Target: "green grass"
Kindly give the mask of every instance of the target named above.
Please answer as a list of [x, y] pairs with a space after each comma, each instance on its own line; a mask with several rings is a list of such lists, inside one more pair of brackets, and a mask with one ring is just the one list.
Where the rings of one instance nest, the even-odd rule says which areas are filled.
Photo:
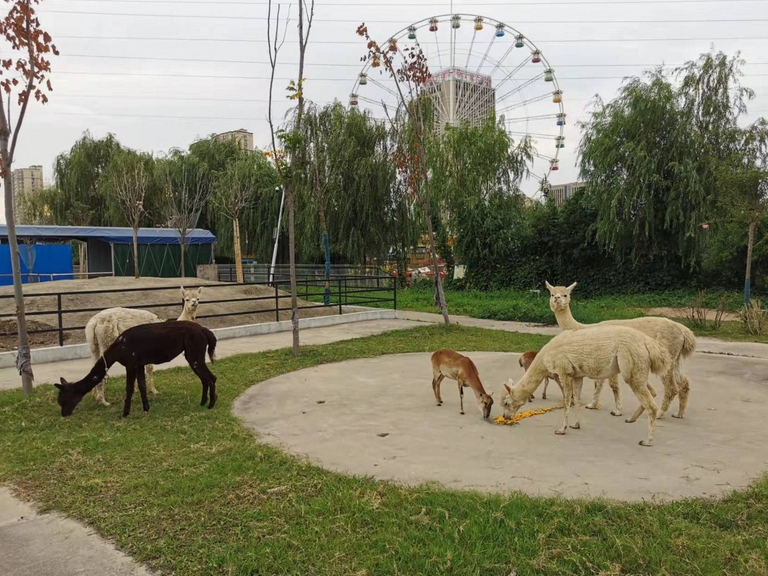
[[[521, 351], [542, 346], [548, 337], [448, 326], [432, 326], [304, 349], [298, 359], [285, 350], [227, 358], [212, 367], [219, 378], [220, 401], [213, 411], [198, 407], [200, 384], [187, 368], [156, 372], [158, 394], [147, 417], [135, 401], [132, 416], [122, 420], [118, 403], [104, 409], [87, 397], [69, 419], [60, 418], [52, 386], [39, 387], [30, 398], [17, 391], [0, 393], [0, 481], [13, 484], [26, 497], [87, 522], [133, 556], [166, 573], [185, 575], [235, 574], [240, 575], [460, 575], [507, 576], [514, 568], [518, 575], [704, 575], [765, 576], [768, 572], [768, 478], [723, 500], [692, 499], [663, 505], [618, 503], [447, 491], [435, 486], [411, 488], [328, 472], [260, 443], [231, 413], [232, 401], [249, 386], [280, 374], [324, 363], [387, 353], [431, 351], [444, 346], [467, 350]], [[117, 402], [121, 384], [116, 377], [107, 386], [108, 397]], [[423, 388], [413, 394], [431, 396], [426, 379]]]

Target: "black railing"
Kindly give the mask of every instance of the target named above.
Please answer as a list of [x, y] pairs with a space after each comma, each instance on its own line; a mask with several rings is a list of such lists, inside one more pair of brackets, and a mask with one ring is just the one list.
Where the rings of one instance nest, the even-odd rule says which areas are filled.
[[[243, 281], [247, 284], [271, 285], [275, 282], [283, 283], [290, 280], [290, 268], [286, 265], [277, 265], [273, 268], [268, 263], [259, 263], [257, 264], [243, 264]], [[358, 284], [379, 288], [383, 286], [382, 281], [391, 277], [377, 267], [346, 265], [333, 265], [330, 276], [332, 281], [338, 278], [355, 278]], [[296, 265], [296, 277], [307, 280], [311, 279], [322, 281], [325, 277], [325, 267], [321, 265]], [[218, 264], [217, 269], [219, 282], [236, 282], [237, 278], [235, 264]]]
[[[333, 275], [327, 292], [324, 279], [317, 279], [314, 275], [297, 273], [297, 297], [304, 300], [300, 304], [301, 310], [338, 308], [338, 314], [344, 314], [344, 306], [397, 307], [396, 283], [391, 276], [384, 274], [373, 276], [361, 276]], [[141, 292], [174, 291], [178, 293], [179, 287], [148, 287], [143, 288], [109, 289], [36, 293], [24, 295], [28, 310], [26, 314], [27, 319], [42, 316], [56, 317], [56, 327], [28, 330], [28, 334], [58, 333], [58, 344], [63, 347], [66, 333], [84, 330], [85, 326], [67, 326], [66, 318], [72, 314], [95, 313], [107, 308], [119, 305], [120, 299], [116, 296], [109, 306], [67, 308], [62, 301], [68, 296], [79, 297], [101, 294], [121, 294]], [[250, 309], [214, 314], [198, 314], [197, 319], [233, 317], [239, 316], [273, 314], [275, 321], [280, 321], [280, 313], [291, 310], [290, 280], [275, 276], [268, 295], [213, 299], [201, 298], [199, 310], [205, 311], [206, 304], [245, 303], [270, 302], [272, 307]], [[134, 309], [181, 308], [179, 298], [169, 302], [138, 305], [124, 305], [120, 307]], [[49, 309], [35, 309], [31, 304], [32, 299], [55, 298], [57, 307]], [[206, 291], [251, 284], [247, 282], [243, 284], [232, 283], [204, 284]], [[15, 312], [0, 313], [0, 320], [16, 318]], [[13, 295], [0, 295], [0, 302], [13, 298]], [[4, 332], [2, 336], [16, 336], [18, 332]]]

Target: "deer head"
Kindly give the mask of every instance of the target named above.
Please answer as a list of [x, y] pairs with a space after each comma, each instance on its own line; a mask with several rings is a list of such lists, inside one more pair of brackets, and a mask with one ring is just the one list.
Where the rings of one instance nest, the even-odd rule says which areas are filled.
[[550, 307], [553, 312], [557, 313], [568, 309], [570, 304], [570, 294], [577, 284], [577, 281], [567, 287], [559, 286], [551, 286], [548, 282], [544, 282], [550, 294]]

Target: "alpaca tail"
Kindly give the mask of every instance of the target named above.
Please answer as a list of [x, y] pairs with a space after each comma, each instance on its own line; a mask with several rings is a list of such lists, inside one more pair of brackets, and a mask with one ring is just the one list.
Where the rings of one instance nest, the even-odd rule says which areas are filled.
[[690, 329], [682, 325], [678, 325], [681, 331], [683, 336], [683, 344], [680, 355], [681, 358], [686, 358], [691, 355], [695, 351], [696, 347], [696, 338], [694, 334]]
[[86, 340], [89, 346], [93, 361], [98, 360], [101, 354], [96, 333], [96, 322], [93, 318], [88, 321], [85, 328]]
[[207, 340], [208, 344], [208, 354], [210, 359], [212, 363], [216, 360], [215, 349], [217, 341], [216, 337], [212, 331], [204, 327], [203, 326], [203, 330]]
[[645, 343], [649, 356], [651, 372], [657, 375], [663, 374], [669, 370], [672, 362], [669, 354], [666, 349], [659, 344], [656, 340], [647, 337]]

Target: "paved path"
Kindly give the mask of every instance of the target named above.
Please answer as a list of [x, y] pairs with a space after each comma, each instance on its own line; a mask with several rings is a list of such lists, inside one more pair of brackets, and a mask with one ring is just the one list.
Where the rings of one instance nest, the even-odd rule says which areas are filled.
[[[430, 385], [431, 371], [428, 352], [327, 364], [279, 376], [248, 389], [235, 403], [234, 412], [264, 440], [331, 470], [415, 484], [438, 482], [450, 488], [505, 492], [519, 490], [532, 495], [603, 496], [620, 500], [672, 499], [696, 496], [717, 496], [747, 486], [768, 469], [768, 453], [765, 449], [765, 412], [768, 407], [768, 360], [696, 354], [685, 363], [691, 386], [690, 406], [683, 420], [667, 415], [658, 422], [652, 448], [637, 445], [646, 435], [647, 421], [645, 415], [633, 425], [623, 422], [639, 404], [627, 386], [622, 386], [624, 417], [610, 416], [614, 401], [608, 386], [603, 389], [600, 411], [583, 411], [580, 430], [569, 429], [564, 437], [553, 433], [563, 420], [559, 410], [526, 419], [515, 427], [501, 426], [482, 419], [471, 391], [465, 394], [465, 416], [460, 415], [456, 382], [445, 380], [442, 385], [443, 407], [436, 407]], [[491, 416], [500, 416], [501, 384], [511, 377], [517, 381], [523, 374], [514, 353], [468, 352], [477, 365], [486, 390], [496, 399]], [[550, 383], [547, 401], [541, 399], [542, 386], [525, 410], [556, 405], [562, 400], [557, 384]], [[587, 380], [582, 398], [590, 398], [594, 387]], [[659, 378], [651, 377], [661, 394]]]
[[14, 498], [7, 488], [0, 487], [0, 573], [4, 576], [152, 576], [150, 572], [85, 526], [58, 514], [39, 514], [33, 507]]

